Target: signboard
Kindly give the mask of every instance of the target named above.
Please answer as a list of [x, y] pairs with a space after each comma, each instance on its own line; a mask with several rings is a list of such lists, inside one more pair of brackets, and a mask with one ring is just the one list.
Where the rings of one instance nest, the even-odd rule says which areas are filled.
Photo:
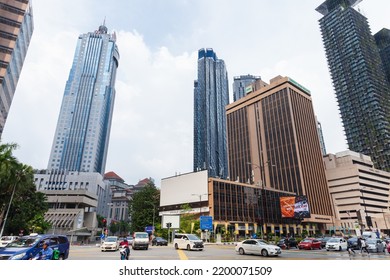
[[310, 211], [308, 202], [306, 196], [293, 196], [289, 197], [280, 197], [280, 203], [282, 218], [293, 218], [297, 219], [310, 218]]
[[203, 230], [210, 230], [210, 232], [213, 228], [212, 217], [210, 216], [200, 216], [200, 229]]
[[168, 228], [167, 225], [168, 224], [170, 224], [170, 228], [173, 229], [179, 229], [180, 227], [180, 215], [163, 215], [161, 224], [162, 228]]

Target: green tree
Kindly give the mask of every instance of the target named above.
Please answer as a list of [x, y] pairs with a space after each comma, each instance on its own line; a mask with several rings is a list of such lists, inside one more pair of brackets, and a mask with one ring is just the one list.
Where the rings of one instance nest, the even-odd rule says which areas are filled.
[[160, 192], [152, 182], [143, 187], [140, 191], [133, 194], [132, 199], [129, 204], [129, 210], [132, 220], [131, 226], [130, 228], [132, 232], [139, 231], [144, 231], [146, 226], [156, 225], [160, 223], [158, 213], [158, 209], [160, 197]]
[[[17, 144], [0, 144], [0, 223], [3, 235], [8, 234], [18, 234], [21, 229], [26, 233], [30, 232], [32, 226], [31, 221], [39, 221], [39, 216], [43, 216], [48, 209], [48, 205], [46, 201], [46, 197], [42, 192], [37, 192], [34, 182], [34, 173], [32, 167], [21, 163], [12, 155], [13, 150], [17, 148]], [[48, 228], [46, 223], [39, 223], [34, 226], [44, 229]]]

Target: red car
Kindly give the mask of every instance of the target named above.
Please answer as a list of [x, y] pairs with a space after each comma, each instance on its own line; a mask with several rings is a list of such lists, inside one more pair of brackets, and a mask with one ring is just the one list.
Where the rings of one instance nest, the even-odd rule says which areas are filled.
[[314, 238], [305, 238], [298, 244], [298, 248], [301, 249], [310, 250], [317, 249], [321, 249], [321, 241]]

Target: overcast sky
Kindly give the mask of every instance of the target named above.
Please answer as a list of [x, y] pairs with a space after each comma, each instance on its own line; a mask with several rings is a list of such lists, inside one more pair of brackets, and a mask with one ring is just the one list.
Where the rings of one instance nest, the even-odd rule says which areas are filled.
[[[150, 177], [154, 179], [157, 186], [161, 186], [161, 179], [179, 174], [191, 172], [193, 159], [193, 82], [197, 77], [197, 51], [201, 48], [213, 48], [219, 58], [225, 61], [229, 76], [231, 103], [233, 77], [246, 74], [259, 75], [266, 82], [278, 75], [289, 76], [310, 90], [316, 115], [322, 124], [327, 153], [337, 153], [347, 149], [345, 138], [326, 60], [318, 22], [321, 16], [315, 9], [324, 1], [320, 0], [158, 0], [113, 0], [109, 1], [93, 0], [33, 0], [34, 32], [2, 137], [2, 143], [17, 143], [20, 147], [14, 152], [19, 161], [38, 169], [46, 169], [50, 153], [65, 86], [73, 59], [78, 35], [96, 30], [104, 21], [110, 33], [116, 31], [120, 57], [116, 86], [116, 96], [106, 168], [106, 172], [114, 171], [129, 184], [136, 184], [139, 180]], [[385, 27], [390, 29], [390, 0], [363, 0], [359, 6], [361, 12], [367, 17], [373, 34]]]

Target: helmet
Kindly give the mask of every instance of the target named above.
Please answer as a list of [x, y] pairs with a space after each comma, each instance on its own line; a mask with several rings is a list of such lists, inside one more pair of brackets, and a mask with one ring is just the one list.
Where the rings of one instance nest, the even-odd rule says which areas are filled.
[[124, 238], [124, 241], [127, 241], [127, 238]]

